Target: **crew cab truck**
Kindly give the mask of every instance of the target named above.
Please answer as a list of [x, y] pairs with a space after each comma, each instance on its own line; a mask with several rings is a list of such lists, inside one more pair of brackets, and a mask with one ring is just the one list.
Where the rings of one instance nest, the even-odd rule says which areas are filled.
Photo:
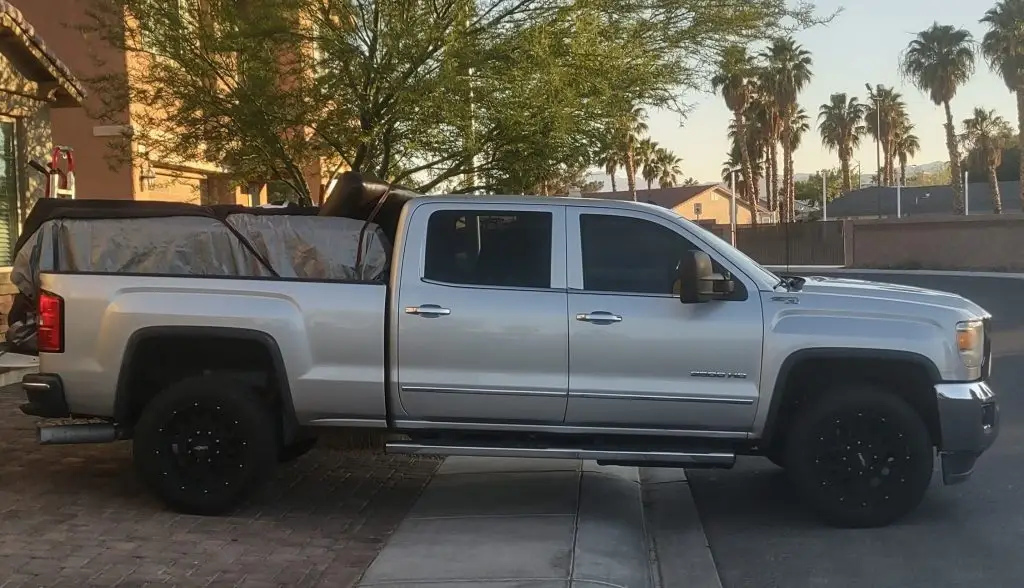
[[392, 243], [388, 272], [379, 280], [325, 280], [42, 271], [37, 305], [40, 373], [24, 377], [25, 413], [47, 418], [87, 417], [91, 422], [40, 427], [43, 444], [131, 440], [139, 474], [169, 507], [185, 513], [216, 514], [235, 508], [265, 481], [275, 464], [309, 448], [309, 432], [322, 427], [363, 427], [392, 431], [385, 451], [406, 454], [579, 458], [652, 467], [729, 468], [739, 455], [764, 455], [784, 468], [805, 503], [828, 524], [849, 527], [887, 526], [916, 507], [931, 481], [937, 453], [946, 485], [964, 481], [998, 434], [997, 398], [987, 382], [992, 366], [990, 313], [956, 294], [847, 279], [783, 276], [770, 272], [716, 236], [664, 208], [638, 203], [575, 198], [472, 196], [408, 196], [354, 182], [348, 204], [322, 208], [388, 216], [379, 223]]

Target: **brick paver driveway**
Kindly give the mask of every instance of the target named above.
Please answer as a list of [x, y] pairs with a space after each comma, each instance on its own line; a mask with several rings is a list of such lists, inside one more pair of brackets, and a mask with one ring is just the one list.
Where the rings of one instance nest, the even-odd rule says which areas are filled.
[[439, 462], [411, 459], [368, 451], [344, 451], [321, 446], [291, 464], [280, 467], [273, 483], [240, 512], [227, 517], [201, 517], [178, 515], [167, 510], [147, 493], [133, 472], [129, 443], [42, 447], [35, 444], [35, 421], [16, 410], [23, 397], [9, 387], [0, 389], [0, 586], [128, 586], [325, 586], [340, 588], [353, 585], [412, 505]]

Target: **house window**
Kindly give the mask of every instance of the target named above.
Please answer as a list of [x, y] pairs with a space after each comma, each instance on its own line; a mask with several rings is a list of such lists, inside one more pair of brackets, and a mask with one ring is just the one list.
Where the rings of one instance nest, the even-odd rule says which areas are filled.
[[20, 217], [18, 179], [16, 123], [13, 119], [0, 118], [0, 266], [10, 266], [12, 262], [11, 256], [14, 243], [18, 236], [19, 223]]

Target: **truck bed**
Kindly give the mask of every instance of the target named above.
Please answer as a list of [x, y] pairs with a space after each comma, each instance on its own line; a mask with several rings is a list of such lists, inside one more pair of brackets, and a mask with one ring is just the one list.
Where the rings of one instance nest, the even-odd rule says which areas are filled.
[[65, 353], [40, 355], [40, 371], [59, 374], [78, 389], [68, 396], [72, 413], [111, 418], [115, 411], [113, 390], [117, 389], [122, 365], [140, 339], [148, 334], [209, 333], [243, 330], [269, 335], [286, 369], [291, 398], [299, 422], [315, 424], [318, 419], [371, 419], [383, 421], [386, 415], [385, 386], [385, 316], [387, 300], [387, 284], [372, 282], [334, 282], [272, 278], [234, 278], [178, 277], [102, 274], [43, 273], [41, 279], [42, 290], [64, 297]]

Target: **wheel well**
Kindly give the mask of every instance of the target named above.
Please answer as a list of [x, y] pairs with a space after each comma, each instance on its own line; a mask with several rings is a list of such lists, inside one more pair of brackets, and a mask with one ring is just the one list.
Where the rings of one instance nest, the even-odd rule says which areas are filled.
[[[253, 390], [275, 414], [281, 414], [287, 419], [291, 409], [284, 376], [279, 370], [279, 358], [275, 356], [267, 342], [254, 338], [225, 335], [163, 334], [141, 338], [128, 347], [117, 391], [117, 421], [130, 428], [137, 420], [148, 403], [161, 391], [174, 382], [190, 377], [213, 373], [229, 376], [251, 385]], [[283, 420], [286, 436], [290, 433], [287, 420]]]
[[793, 418], [814, 395], [835, 384], [869, 384], [900, 396], [922, 417], [934, 445], [941, 439], [937, 399], [933, 387], [934, 378], [928, 367], [915, 360], [900, 358], [806, 358], [794, 365], [785, 376], [785, 381], [777, 383], [775, 395], [780, 395], [770, 412], [765, 451], [780, 450]]

